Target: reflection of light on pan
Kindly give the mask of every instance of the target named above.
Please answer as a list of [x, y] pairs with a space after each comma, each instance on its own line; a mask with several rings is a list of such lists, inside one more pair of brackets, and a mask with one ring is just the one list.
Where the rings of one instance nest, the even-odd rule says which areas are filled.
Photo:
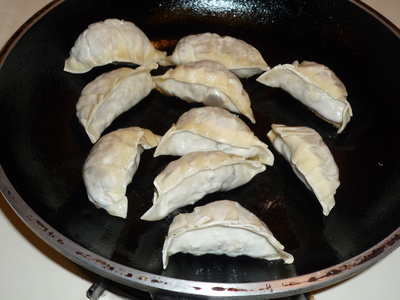
[[184, 2], [183, 6], [186, 10], [186, 6], [191, 7], [195, 6], [200, 12], [202, 10], [207, 11], [211, 11], [215, 14], [221, 13], [224, 12], [242, 12], [248, 10], [246, 9], [248, 8], [238, 1], [230, 0], [202, 0], [198, 1], [194, 1], [196, 2], [188, 1]]
[[[256, 104], [256, 118], [263, 127], [254, 130], [261, 138], [272, 122], [288, 121], [293, 125], [307, 125], [319, 128], [327, 143], [340, 155], [339, 166], [346, 169], [338, 195], [338, 202], [328, 220], [322, 216], [315, 200], [302, 184], [293, 184], [290, 169], [273, 168], [254, 183], [229, 195], [253, 208], [260, 207], [259, 212], [265, 220], [275, 212], [275, 220], [285, 219], [278, 227], [287, 227], [281, 233], [292, 232], [293, 240], [289, 247], [293, 256], [304, 255], [303, 263], [291, 265], [290, 271], [279, 264], [265, 266], [259, 273], [261, 281], [247, 280], [254, 275], [247, 267], [257, 267], [257, 262], [224, 259], [225, 265], [215, 260], [206, 260], [199, 268], [210, 270], [205, 279], [214, 282], [190, 281], [185, 279], [199, 280], [197, 270], [190, 269], [185, 274], [179, 266], [171, 271], [176, 277], [164, 276], [157, 260], [151, 265], [144, 264], [145, 259], [159, 256], [162, 239], [171, 220], [160, 221], [152, 228], [147, 224], [136, 221], [146, 209], [144, 202], [151, 198], [153, 192], [134, 188], [144, 187], [151, 176], [147, 170], [159, 169], [170, 161], [168, 157], [155, 162], [147, 157], [149, 164], [139, 171], [143, 178], [137, 177], [128, 192], [131, 202], [130, 218], [123, 224], [93, 207], [88, 202], [78, 174], [91, 145], [78, 123], [73, 108], [83, 85], [105, 69], [99, 69], [82, 76], [61, 73], [63, 62], [76, 36], [92, 21], [98, 21], [99, 11], [104, 18], [104, 0], [61, 1], [45, 16], [41, 16], [12, 49], [0, 72], [0, 93], [2, 142], [0, 146], [0, 158], [4, 172], [0, 170], [1, 189], [18, 214], [45, 240], [74, 261], [106, 277], [125, 284], [151, 290], [163, 290], [220, 296], [251, 296], [257, 293], [262, 299], [280, 297], [333, 284], [356, 274], [388, 254], [399, 244], [398, 231], [391, 234], [385, 223], [397, 227], [398, 218], [391, 220], [384, 219], [400, 209], [395, 204], [374, 216], [381, 223], [377, 228], [368, 227], [376, 236], [368, 242], [377, 244], [364, 253], [366, 243], [359, 245], [362, 256], [343, 262], [337, 257], [347, 255], [346, 250], [335, 256], [336, 244], [329, 245], [329, 239], [339, 239], [329, 233], [341, 227], [339, 216], [349, 218], [361, 216], [396, 198], [398, 186], [388, 179], [388, 175], [399, 178], [393, 170], [398, 168], [398, 156], [391, 140], [395, 135], [389, 121], [398, 119], [398, 110], [390, 107], [398, 108], [398, 76], [377, 76], [400, 68], [395, 51], [399, 49], [399, 38], [361, 9], [361, 15], [365, 23], [358, 29], [360, 9], [350, 2], [322, 3], [311, 1], [240, 1], [234, 13], [220, 13], [218, 6], [213, 9], [217, 14], [212, 15], [210, 0], [199, 13], [194, 0], [190, 11], [189, 1], [163, 1], [159, 12], [148, 10], [146, 1], [140, 8], [125, 9], [124, 0], [115, 0], [107, 13], [112, 12], [125, 19], [136, 18], [151, 38], [175, 41], [187, 33], [213, 30], [243, 37], [262, 51], [273, 65], [298, 59], [314, 59], [336, 67], [355, 104], [355, 116], [344, 135], [337, 136], [334, 129], [324, 125], [310, 114], [306, 114], [281, 93], [254, 85], [251, 80], [244, 81]], [[154, 95], [145, 105], [141, 105], [141, 112], [154, 112], [149, 120], [143, 120], [138, 111], [132, 110], [117, 119], [109, 130], [145, 122], [161, 133], [190, 106]], [[89, 230], [95, 231], [97, 223], [105, 227], [92, 237], [95, 243], [85, 248], [72, 234], [83, 237], [90, 217], [93, 221]], [[272, 206], [262, 212], [262, 199], [253, 200], [247, 191], [248, 186], [258, 194], [280, 199], [278, 209]], [[41, 178], [48, 181], [45, 188], [34, 187], [41, 180], [35, 167], [41, 162], [49, 168]], [[184, 257], [186, 269], [200, 264], [197, 258]], [[234, 276], [213, 272], [236, 267]], [[353, 180], [362, 178], [357, 184], [366, 192], [353, 191]], [[246, 5], [250, 11], [237, 18], [228, 19], [234, 14], [238, 15]], [[17, 158], [17, 164], [11, 158], [31, 150], [26, 158]], [[365, 209], [364, 204], [370, 202], [370, 188], [374, 199], [371, 207]], [[323, 251], [317, 247], [304, 247], [305, 243], [323, 245]], [[306, 254], [317, 250], [318, 261]], [[369, 44], [379, 43], [380, 47], [365, 47], [365, 38]], [[318, 224], [312, 232], [299, 230]], [[367, 21], [373, 22], [369, 31], [365, 31]], [[215, 278], [222, 278], [227, 283], [215, 283]], [[367, 148], [370, 157], [359, 155]], [[60, 194], [55, 193], [62, 183], [66, 179]], [[68, 10], [79, 1], [79, 9]], [[343, 34], [355, 38], [342, 40]], [[350, 250], [354, 253], [357, 244], [353, 243]], [[389, 194], [385, 189], [390, 186], [394, 189]], [[70, 223], [75, 232], [66, 230]], [[393, 47], [383, 47], [388, 40]], [[26, 160], [28, 156], [35, 159], [35, 163]], [[230, 282], [238, 279], [246, 282], [242, 283]], [[40, 60], [31, 56], [40, 53]], [[286, 9], [276, 10], [279, 5]], [[280, 185], [272, 186], [271, 181]], [[45, 192], [54, 187], [51, 193]]]

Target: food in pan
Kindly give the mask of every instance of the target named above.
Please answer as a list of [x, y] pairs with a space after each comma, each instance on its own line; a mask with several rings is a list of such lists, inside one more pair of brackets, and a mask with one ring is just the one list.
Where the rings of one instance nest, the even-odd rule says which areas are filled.
[[328, 147], [323, 141], [321, 137], [315, 130], [308, 127], [291, 127], [279, 124], [273, 124], [272, 129], [267, 135], [276, 150], [285, 157], [285, 158], [291, 165], [295, 173], [308, 189], [312, 190], [319, 201], [323, 209], [323, 214], [327, 216], [335, 204], [334, 196], [340, 184], [339, 177], [339, 170], [333, 156]]
[[241, 156], [234, 155], [219, 151], [210, 151], [206, 152], [195, 152], [189, 153], [172, 162], [155, 178], [154, 183], [155, 189], [153, 201], [153, 205], [140, 219], [151, 221], [159, 220], [165, 217], [176, 209], [188, 205], [192, 204], [201, 199], [206, 195], [219, 191], [224, 191], [231, 190], [247, 183], [257, 174], [265, 171], [266, 167], [260, 162], [247, 160]]
[[[126, 218], [128, 209], [127, 188], [137, 170], [142, 151], [155, 147], [154, 158], [163, 155], [182, 156], [167, 165], [154, 180], [154, 195], [151, 206], [140, 218], [146, 221], [161, 220], [179, 208], [194, 204], [208, 194], [231, 190], [247, 183], [274, 163], [274, 157], [267, 145], [259, 139], [245, 122], [235, 114], [243, 115], [255, 124], [250, 98], [239, 78], [246, 78], [265, 72], [255, 80], [269, 86], [282, 88], [324, 119], [338, 127], [338, 133], [342, 132], [352, 117], [352, 109], [347, 100], [346, 88], [331, 70], [323, 65], [307, 61], [269, 67], [257, 49], [241, 40], [212, 33], [190, 35], [181, 39], [170, 56], [156, 49], [141, 30], [132, 23], [113, 19], [93, 24], [79, 36], [65, 63], [65, 72], [84, 73], [95, 67], [114, 62], [127, 62], [139, 65], [136, 69], [123, 67], [101, 75], [85, 86], [76, 105], [78, 118], [94, 145], [83, 166], [83, 177], [89, 199], [96, 207], [105, 209], [110, 215]], [[259, 218], [236, 202], [228, 200], [219, 200], [200, 207], [195, 207], [193, 212], [177, 214], [168, 230], [163, 249], [163, 268], [167, 267], [170, 256], [180, 252], [194, 255], [213, 254], [236, 257], [242, 255], [269, 260], [282, 260], [290, 265], [294, 259]], [[334, 196], [339, 185], [339, 171], [331, 152], [316, 131], [307, 127], [290, 127], [274, 123], [267, 135], [276, 150], [290, 162], [295, 173], [320, 202], [324, 215], [328, 216], [335, 203]], [[165, 95], [178, 97], [190, 103], [203, 103], [206, 107], [196, 107], [182, 114], [163, 136], [156, 135], [147, 129], [132, 127], [116, 130], [100, 138], [103, 132], [118, 116], [144, 99], [155, 88]], [[159, 66], [173, 66], [162, 75], [152, 76], [150, 72]]]
[[244, 255], [256, 258], [271, 260], [277, 260], [281, 259], [288, 264], [292, 263], [294, 259], [292, 255], [284, 251], [284, 247], [273, 235], [266, 225], [259, 218], [236, 202], [227, 200], [219, 200], [200, 207], [196, 207], [192, 213], [186, 213], [177, 215], [170, 226], [163, 248], [162, 258], [164, 268], [167, 268], [169, 257], [179, 252], [192, 254], [198, 256], [206, 254], [227, 255], [233, 257]]
[[137, 127], [130, 127], [115, 131], [103, 136], [92, 148], [83, 166], [83, 177], [89, 199], [96, 207], [105, 209], [111, 215], [123, 218], [127, 217], [128, 202], [125, 194], [127, 185], [131, 182], [140, 162], [140, 156], [143, 150], [153, 148], [158, 144], [160, 137], [152, 133], [150, 130]]
[[251, 107], [250, 99], [241, 82], [237, 76], [228, 70], [225, 66], [218, 62], [210, 60], [203, 60], [201, 61], [191, 62], [178, 65], [175, 69], [170, 69], [163, 75], [152, 77], [158, 90], [167, 95], [172, 96], [176, 96], [190, 103], [196, 102], [200, 102], [206, 105], [224, 108], [235, 113], [241, 114], [247, 117], [255, 124], [255, 121]]
[[266, 144], [260, 141], [246, 124], [241, 119], [224, 109], [216, 107], [201, 107], [192, 109], [182, 115], [174, 125], [165, 133], [155, 151], [154, 156], [167, 155], [181, 156], [190, 152], [203, 151], [222, 151], [242, 156], [250, 159], [259, 161], [267, 165], [273, 165], [274, 157]]
[[139, 65], [150, 64], [166, 57], [166, 53], [156, 49], [142, 30], [133, 23], [127, 21], [115, 19], [108, 19], [98, 22], [92, 24], [78, 37], [70, 51], [70, 56], [65, 60], [64, 70], [73, 73], [84, 73], [92, 69], [93, 67], [105, 65], [114, 62], [126, 62]]
[[159, 62], [161, 66], [176, 65], [195, 61], [206, 60], [214, 60], [220, 62], [227, 68], [241, 78], [247, 78], [270, 69], [258, 50], [244, 41], [228, 36], [221, 36], [215, 33], [206, 33], [191, 35], [186, 36], [179, 40], [172, 54]]
[[276, 66], [270, 70], [260, 75], [256, 80], [259, 82], [271, 87], [277, 87], [281, 88], [290, 94], [318, 115], [338, 128], [338, 133], [342, 133], [352, 116], [352, 109], [347, 99], [347, 92], [344, 85], [334, 72], [324, 65], [313, 62], [305, 61], [300, 64], [296, 61], [292, 64], [285, 64]]
[[101, 75], [85, 86], [76, 105], [78, 119], [85, 129], [92, 143], [96, 142], [102, 133], [113, 121], [117, 117], [124, 112], [131, 108], [146, 97], [155, 86], [151, 76], [150, 71], [157, 68], [157, 64], [153, 64], [148, 66], [140, 66], [136, 69], [126, 68], [120, 68]]

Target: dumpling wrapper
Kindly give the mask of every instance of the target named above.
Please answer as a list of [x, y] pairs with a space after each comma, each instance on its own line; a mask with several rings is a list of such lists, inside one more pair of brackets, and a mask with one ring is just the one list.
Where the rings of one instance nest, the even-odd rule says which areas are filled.
[[174, 219], [169, 229], [162, 251], [163, 265], [164, 269], [167, 267], [170, 256], [180, 252], [187, 253], [197, 256], [206, 254], [225, 255], [233, 257], [244, 255], [255, 258], [270, 260], [276, 260], [281, 259], [287, 264], [293, 263], [294, 259], [292, 255], [284, 251], [284, 247], [274, 236], [267, 226], [259, 218], [236, 202], [228, 200], [219, 200], [200, 207], [196, 207], [192, 213], [179, 214]]
[[244, 115], [249, 118], [255, 124], [255, 119], [251, 107], [250, 99], [239, 78], [233, 73], [228, 70], [225, 66], [218, 62], [209, 60], [202, 60], [178, 65], [175, 69], [170, 69], [163, 75], [153, 77], [157, 89], [166, 95], [178, 97], [190, 103], [197, 102], [203, 103], [204, 105], [224, 108], [232, 112]]
[[159, 64], [163, 66], [184, 64], [185, 63], [204, 60], [212, 60], [220, 62], [228, 69], [241, 78], [248, 78], [256, 74], [259, 74], [270, 69], [260, 53], [257, 49], [242, 40], [227, 36], [222, 37], [215, 33], [210, 32], [193, 35], [189, 35], [180, 39], [172, 54], [164, 59], [159, 61]]
[[105, 65], [114, 62], [126, 62], [139, 65], [150, 64], [166, 57], [166, 53], [156, 49], [142, 30], [133, 23], [127, 21], [115, 19], [106, 19], [105, 21], [97, 22], [92, 24], [82, 33], [78, 37], [70, 51], [70, 56], [65, 60], [64, 71], [72, 73], [84, 73], [92, 69], [93, 67]]
[[101, 75], [84, 87], [76, 105], [77, 112], [76, 114], [80, 122], [85, 129], [92, 143], [94, 143], [98, 140], [102, 133], [119, 115], [133, 107], [147, 96], [155, 86], [150, 71], [157, 68], [158, 64], [153, 64], [148, 66], [141, 66], [135, 69], [127, 68], [120, 68]]
[[270, 140], [277, 151], [282, 154], [291, 165], [295, 173], [299, 178], [310, 190], [314, 192], [323, 209], [323, 215], [328, 216], [335, 203], [334, 195], [340, 184], [339, 177], [339, 169], [328, 147], [323, 141], [320, 135], [314, 130], [308, 127], [293, 127], [277, 124], [273, 124], [272, 129], [267, 135]]
[[111, 215], [123, 218], [127, 217], [128, 201], [125, 194], [127, 186], [131, 181], [140, 163], [140, 156], [143, 150], [155, 147], [158, 143], [161, 137], [152, 133], [150, 130], [137, 127], [129, 127], [112, 132], [102, 137], [92, 148], [83, 166], [83, 177], [89, 200], [98, 208], [103, 208]]
[[273, 165], [274, 159], [272, 152], [268, 149], [268, 145], [259, 140], [247, 125], [241, 119], [224, 109], [216, 107], [202, 107], [198, 108], [194, 108], [181, 115], [176, 124], [173, 124], [169, 130], [165, 133], [155, 151], [154, 156], [167, 155], [181, 156], [190, 152], [203, 151], [222, 151], [239, 155], [252, 160], [256, 160], [268, 165]]
[[260, 75], [256, 80], [261, 83], [271, 87], [281, 88], [290, 94], [304, 105], [313, 111], [322, 118], [338, 128], [338, 134], [343, 131], [353, 115], [351, 106], [347, 99], [347, 92], [344, 85], [331, 69], [325, 66], [314, 62], [305, 61], [300, 64], [296, 61], [292, 64], [287, 64], [279, 65]]
[[155, 190], [153, 200], [153, 206], [140, 218], [149, 221], [154, 221], [162, 219], [178, 208], [193, 204], [207, 195], [219, 191], [228, 191], [247, 183], [256, 175], [266, 170], [266, 167], [260, 162], [247, 160], [241, 156], [234, 155], [219, 151], [210, 151], [208, 152], [195, 152], [189, 153], [176, 160], [171, 162], [154, 180]]

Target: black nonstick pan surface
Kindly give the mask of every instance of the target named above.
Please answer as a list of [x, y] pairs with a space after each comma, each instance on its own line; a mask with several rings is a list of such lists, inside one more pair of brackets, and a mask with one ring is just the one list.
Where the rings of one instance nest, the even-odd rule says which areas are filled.
[[[111, 280], [156, 294], [166, 292], [177, 295], [233, 296], [266, 299], [299, 293], [335, 283], [358, 273], [397, 247], [400, 221], [400, 161], [398, 153], [400, 42], [398, 30], [384, 22], [356, 1], [262, 1], [258, 0], [242, 1], [152, 1], [103, 0], [80, 1], [69, 0], [53, 2], [26, 23], [1, 52], [0, 87], [1, 173], [1, 189], [11, 205], [30, 228], [59, 251], [79, 264]], [[134, 22], [160, 50], [171, 52], [179, 39], [189, 34], [212, 32], [241, 39], [256, 47], [270, 66], [304, 60], [316, 61], [330, 67], [346, 86], [354, 116], [343, 133], [337, 134], [337, 129], [319, 118], [282, 90], [267, 87], [255, 81], [255, 77], [241, 80], [251, 99], [256, 125], [244, 120], [261, 140], [269, 144], [266, 135], [273, 123], [311, 127], [318, 131], [330, 149], [339, 167], [341, 184], [336, 193], [336, 206], [326, 218], [315, 197], [297, 178], [286, 161], [275, 152], [275, 164], [243, 186], [228, 192], [212, 194], [199, 201], [196, 206], [220, 199], [235, 200], [254, 213], [267, 224], [276, 237], [295, 258], [294, 263], [289, 265], [244, 257], [173, 255], [166, 270], [162, 269], [161, 252], [168, 227], [176, 213], [192, 211], [194, 206], [185, 207], [174, 212], [164, 220], [153, 222], [141, 221], [140, 217], [151, 205], [154, 178], [174, 157], [168, 156], [153, 158], [153, 149], [142, 153], [140, 166], [128, 188], [129, 210], [127, 219], [114, 217], [96, 208], [88, 201], [81, 174], [82, 166], [92, 145], [76, 116], [75, 105], [84, 86], [99, 75], [122, 65], [113, 64], [95, 68], [84, 74], [71, 74], [63, 71], [64, 62], [76, 39], [90, 24], [109, 18], [116, 18]], [[165, 96], [154, 90], [146, 99], [116, 119], [104, 134], [123, 127], [140, 126], [162, 136], [182, 113], [197, 105], [186, 103], [179, 99]], [[162, 74], [167, 69], [161, 66], [153, 74]]]

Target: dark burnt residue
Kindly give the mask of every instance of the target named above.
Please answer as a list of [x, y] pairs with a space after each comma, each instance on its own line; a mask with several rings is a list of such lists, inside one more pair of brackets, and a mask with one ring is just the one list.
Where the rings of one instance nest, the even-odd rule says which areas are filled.
[[77, 254], [84, 257], [85, 258], [91, 257], [89, 255], [85, 254], [84, 253], [80, 251], [76, 251], [76, 255]]
[[86, 254], [80, 251], [76, 251], [76, 254], [81, 256], [85, 258], [86, 259], [93, 261], [96, 263], [101, 265], [104, 269], [109, 269], [107, 270], [113, 271], [114, 269], [114, 267], [107, 263], [99, 259], [93, 258], [88, 254]]
[[233, 292], [246, 292], [249, 290], [244, 289], [232, 288], [228, 288], [228, 291]]
[[396, 242], [400, 240], [400, 236], [399, 234], [395, 234], [394, 237], [387, 241], [386, 243], [375, 249], [369, 254], [363, 257], [358, 264], [359, 265], [360, 265], [369, 261], [377, 257], [383, 253], [387, 247], [393, 246]]
[[[348, 266], [344, 265], [346, 266], [341, 266], [340, 269], [334, 269], [328, 270], [325, 274], [325, 275], [318, 277], [314, 277], [316, 276], [311, 277], [306, 281], [310, 283], [312, 282], [315, 282], [324, 278], [326, 278], [337, 275], [343, 272], [343, 270], [349, 269], [348, 268]], [[303, 282], [294, 282], [291, 284], [288, 285], [295, 285], [305, 283]]]
[[373, 250], [370, 254], [363, 257], [358, 264], [360, 265], [364, 263], [369, 261], [378, 256], [385, 251], [384, 250], [385, 247], [380, 247], [378, 248]]
[[387, 242], [387, 243], [389, 246], [393, 246], [399, 239], [400, 241], [400, 235], [398, 234], [396, 234], [392, 239]]
[[283, 286], [294, 286], [298, 284], [298, 282], [289, 282], [291, 283], [283, 284], [281, 285]]
[[226, 289], [222, 287], [213, 287], [212, 290], [215, 291], [225, 291]]
[[109, 271], [110, 270], [114, 270], [114, 267], [110, 266], [108, 266]]
[[166, 282], [155, 279], [152, 279], [151, 281], [152, 283], [161, 284], [165, 284], [166, 286], [167, 282]]
[[[56, 239], [57, 242], [62, 245], [64, 244], [64, 241], [60, 238], [59, 238], [55, 235], [53, 231], [49, 231], [49, 229], [43, 224], [38, 220], [36, 220], [37, 225], [41, 227], [43, 231], [43, 232], [47, 232], [47, 233], [51, 238]], [[31, 220], [32, 216], [30, 215], [26, 217], [29, 217]]]
[[15, 196], [12, 196], [12, 194], [10, 190], [8, 190], [7, 193], [9, 196], [9, 198], [10, 196], [12, 200], [15, 201], [16, 197], [15, 199]]
[[199, 287], [192, 287], [196, 290], [201, 290], [203, 288]]
[[124, 275], [127, 276], [125, 277], [131, 278], [133, 275], [130, 273]]
[[266, 284], [265, 288], [260, 288], [259, 291], [270, 290], [271, 289], [271, 285], [270, 284]]
[[37, 225], [38, 225], [43, 228], [43, 231], [46, 232], [48, 231], [48, 228], [38, 220], [36, 220]]

